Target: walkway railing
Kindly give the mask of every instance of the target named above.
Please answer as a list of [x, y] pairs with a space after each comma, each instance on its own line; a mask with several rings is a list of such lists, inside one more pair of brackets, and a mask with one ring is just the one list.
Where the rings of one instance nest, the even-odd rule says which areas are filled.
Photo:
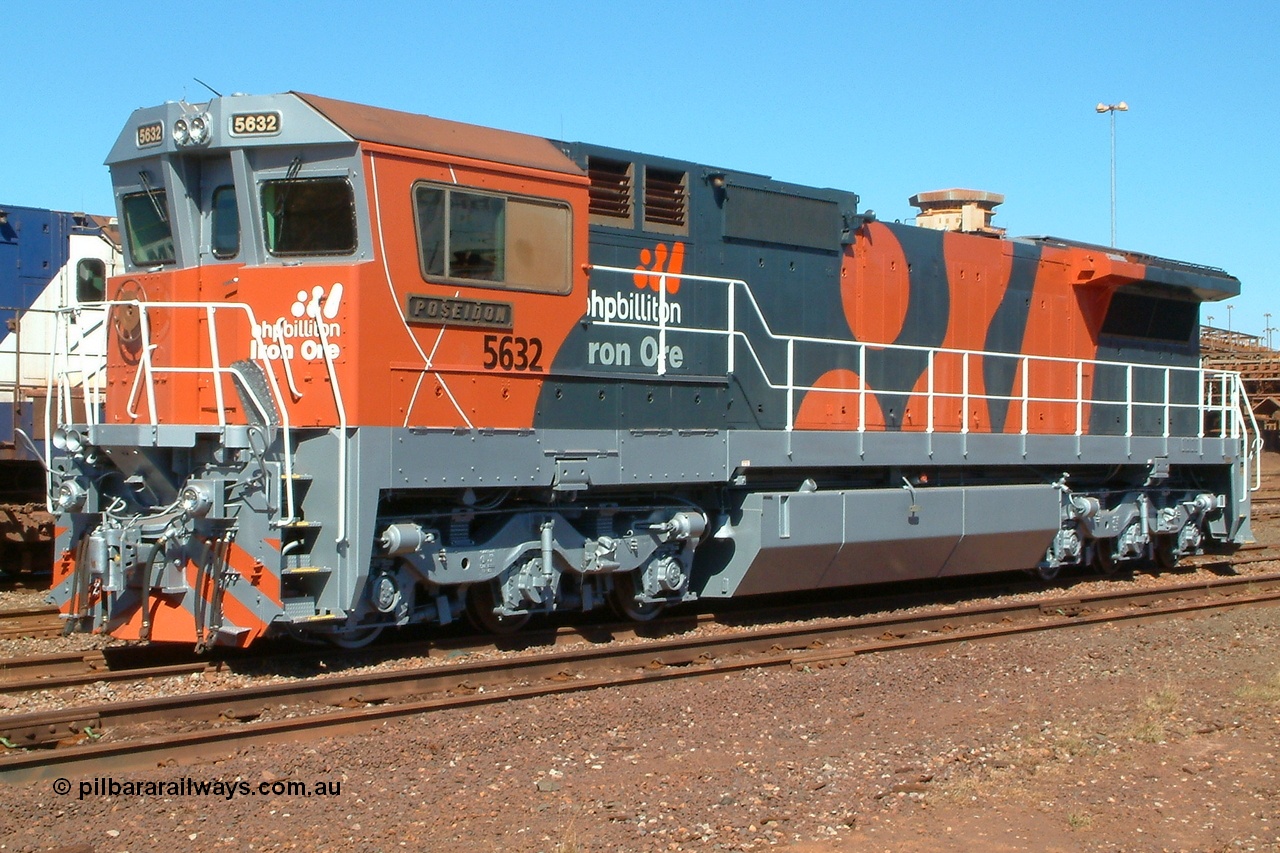
[[[1088, 434], [1086, 412], [1095, 406], [1121, 409], [1125, 439], [1147, 434], [1138, 430], [1144, 412], [1158, 412], [1162, 438], [1193, 437], [1203, 442], [1211, 420], [1217, 420], [1219, 435], [1240, 441], [1245, 474], [1259, 489], [1261, 436], [1238, 373], [1196, 367], [1156, 365], [988, 351], [864, 342], [775, 333], [748, 283], [740, 279], [678, 274], [593, 264], [590, 272], [622, 276], [630, 287], [638, 276], [657, 281], [658, 309], [652, 322], [592, 318], [592, 324], [657, 332], [658, 342], [653, 374], [664, 377], [668, 371], [667, 335], [674, 333], [724, 338], [726, 377], [736, 373], [738, 345], [769, 389], [786, 393], [786, 431], [795, 430], [800, 399], [809, 392], [847, 396], [856, 402], [856, 423], [850, 428], [860, 433], [885, 427], [867, 421], [868, 399], [881, 395], [924, 399], [925, 411], [924, 433], [951, 432], [968, 436], [970, 403], [977, 400], [1007, 404], [1009, 414], [1016, 413], [1020, 436], [1030, 435], [1033, 406], [1063, 409], [1078, 441]], [[725, 325], [712, 327], [669, 323], [669, 282], [725, 287]], [[871, 388], [867, 381], [868, 353], [896, 353], [924, 361], [924, 391]], [[857, 386], [850, 388], [798, 384], [796, 377], [796, 347], [805, 346], [830, 347], [830, 365], [856, 363]], [[744, 300], [748, 319], [763, 329], [763, 338], [785, 347], [785, 368], [770, 370], [752, 338], [738, 323], [738, 300]], [[990, 394], [977, 381], [984, 366], [1004, 363], [1019, 378], [1010, 394]], [[1104, 399], [1086, 390], [1102, 371], [1123, 372], [1123, 399]], [[946, 401], [960, 402], [962, 415], [957, 429], [939, 427], [941, 410]], [[1179, 412], [1193, 413], [1195, 426], [1192, 434], [1173, 433], [1172, 423]], [[955, 369], [958, 362], [960, 378], [958, 387], [940, 380], [940, 363]], [[1074, 394], [1062, 395], [1062, 375], [1074, 375]], [[1153, 386], [1160, 389], [1156, 395], [1138, 393]]]

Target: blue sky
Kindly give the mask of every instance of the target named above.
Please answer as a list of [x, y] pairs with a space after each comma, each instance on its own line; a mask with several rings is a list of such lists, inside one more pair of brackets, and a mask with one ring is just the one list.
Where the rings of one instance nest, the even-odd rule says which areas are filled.
[[[915, 213], [906, 200], [919, 191], [961, 186], [1006, 194], [995, 221], [1014, 234], [1047, 234], [1103, 243], [1110, 241], [1109, 121], [1093, 105], [1125, 100], [1131, 109], [1117, 117], [1117, 242], [1121, 247], [1224, 268], [1243, 281], [1231, 318], [1233, 329], [1261, 335], [1266, 311], [1280, 328], [1271, 206], [1280, 195], [1280, 84], [1275, 60], [1280, 39], [1280, 2], [878, 2], [493, 2], [226, 2], [198, 7], [137, 0], [106, 3], [9, 3], [4, 14], [5, 84], [0, 91], [0, 202], [99, 213], [113, 212], [104, 158], [132, 109], [174, 99], [206, 100], [199, 78], [223, 93], [296, 90], [557, 138], [595, 142], [856, 191], [882, 219], [907, 219]], [[1210, 305], [1204, 311], [1225, 328], [1226, 306]]]

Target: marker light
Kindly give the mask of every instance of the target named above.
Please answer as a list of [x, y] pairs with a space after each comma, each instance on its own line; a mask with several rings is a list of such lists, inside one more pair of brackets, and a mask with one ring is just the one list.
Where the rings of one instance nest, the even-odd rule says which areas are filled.
[[85, 444], [84, 437], [73, 428], [59, 427], [52, 436], [52, 443], [56, 449], [74, 454], [82, 450]]

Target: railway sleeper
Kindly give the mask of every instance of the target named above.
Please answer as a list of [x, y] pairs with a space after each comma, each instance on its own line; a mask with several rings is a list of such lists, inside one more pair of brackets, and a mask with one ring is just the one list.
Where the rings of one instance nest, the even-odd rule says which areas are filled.
[[50, 747], [72, 742], [79, 743], [86, 739], [96, 739], [102, 729], [101, 718], [95, 715], [59, 720], [48, 722], [40, 722], [24, 726], [0, 729], [0, 744], [7, 749], [15, 749], [39, 747]]

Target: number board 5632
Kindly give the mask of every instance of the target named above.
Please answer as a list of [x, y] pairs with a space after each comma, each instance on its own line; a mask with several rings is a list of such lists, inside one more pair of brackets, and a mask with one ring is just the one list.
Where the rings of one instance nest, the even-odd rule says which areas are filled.
[[139, 126], [136, 131], [136, 144], [138, 148], [148, 147], [160, 144], [164, 139], [163, 124], [160, 122], [153, 122], [148, 124]]
[[282, 125], [280, 114], [276, 112], [262, 112], [258, 113], [237, 113], [230, 116], [231, 123], [230, 130], [231, 134], [237, 136], [274, 135], [279, 133]]

